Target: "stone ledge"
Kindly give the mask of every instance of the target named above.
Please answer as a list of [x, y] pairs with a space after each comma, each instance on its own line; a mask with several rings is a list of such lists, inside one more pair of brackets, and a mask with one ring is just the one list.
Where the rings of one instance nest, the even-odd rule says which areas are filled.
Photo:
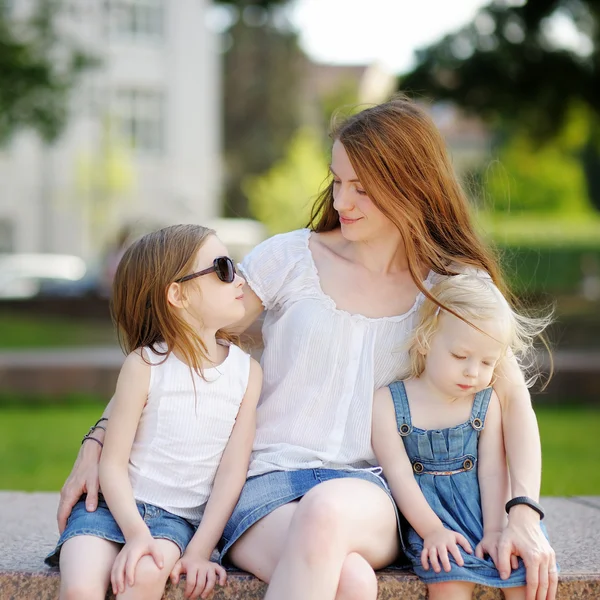
[[[59, 575], [57, 570], [48, 568], [43, 564], [43, 558], [53, 547], [58, 537], [54, 517], [58, 501], [57, 493], [0, 492], [0, 538], [3, 542], [0, 557], [0, 600], [54, 600], [58, 597]], [[600, 497], [574, 497], [570, 498], [544, 498], [543, 503], [547, 511], [547, 526], [561, 566], [558, 600], [600, 600]], [[425, 588], [413, 574], [386, 569], [379, 572], [379, 600], [426, 600]], [[213, 600], [254, 600], [264, 597], [265, 586], [251, 575], [238, 571], [230, 571], [228, 585], [214, 594]], [[478, 586], [475, 596], [478, 600], [501, 600], [501, 591]], [[168, 585], [163, 600], [183, 600], [184, 584], [174, 587]]]

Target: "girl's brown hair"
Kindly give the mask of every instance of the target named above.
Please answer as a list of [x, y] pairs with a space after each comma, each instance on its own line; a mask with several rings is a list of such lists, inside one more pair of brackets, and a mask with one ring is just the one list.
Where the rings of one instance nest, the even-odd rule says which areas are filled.
[[[362, 185], [375, 206], [399, 229], [404, 242], [409, 271], [418, 288], [427, 298], [434, 299], [422, 284], [419, 269], [423, 265], [440, 274], [448, 275], [455, 274], [457, 265], [474, 267], [486, 271], [501, 291], [506, 294], [507, 290], [495, 257], [476, 234], [470, 217], [468, 202], [452, 168], [441, 134], [424, 110], [404, 96], [398, 96], [387, 102], [364, 110], [333, 126], [331, 137], [341, 142]], [[319, 195], [313, 207], [309, 227], [317, 233], [339, 228], [339, 216], [333, 205], [333, 180]]]
[[[202, 365], [208, 361], [206, 347], [198, 333], [173, 310], [167, 299], [167, 290], [174, 281], [192, 271], [197, 253], [209, 236], [215, 234], [214, 230], [197, 225], [187, 224], [172, 226], [147, 234], [132, 244], [125, 252], [118, 266], [113, 283], [111, 303], [111, 315], [118, 331], [119, 342], [126, 354], [143, 347], [152, 347], [155, 353], [164, 355], [166, 359], [173, 350], [177, 350], [192, 369], [202, 376]], [[237, 337], [219, 329], [215, 337], [237, 344]], [[167, 349], [161, 353], [155, 346], [162, 341]], [[196, 285], [193, 280], [180, 285]]]

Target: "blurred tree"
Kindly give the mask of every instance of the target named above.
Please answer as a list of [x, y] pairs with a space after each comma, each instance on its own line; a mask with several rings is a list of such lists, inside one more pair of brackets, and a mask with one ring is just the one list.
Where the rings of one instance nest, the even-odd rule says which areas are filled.
[[62, 9], [61, 2], [54, 0], [36, 0], [30, 18], [24, 20], [11, 18], [11, 3], [0, 3], [0, 70], [2, 81], [0, 88], [0, 142], [5, 141], [17, 130], [23, 127], [33, 127], [47, 143], [58, 137], [67, 120], [69, 94], [79, 75], [86, 69], [96, 64], [94, 58], [82, 50], [56, 26]]
[[225, 169], [224, 193], [225, 217], [252, 217], [247, 198], [242, 190], [243, 177], [264, 173], [274, 162], [282, 157], [289, 142], [300, 123], [302, 98], [301, 89], [305, 58], [298, 45], [296, 33], [287, 21], [283, 6], [287, 2], [253, 2], [248, 0], [224, 3], [232, 6], [232, 24], [224, 36], [226, 47], [224, 58], [224, 147]]
[[254, 216], [267, 226], [270, 234], [288, 231], [305, 226], [309, 220], [312, 202], [326, 178], [328, 161], [319, 132], [308, 128], [301, 128], [296, 132], [289, 145], [284, 157], [274, 164], [271, 169], [262, 175], [247, 177], [243, 180], [243, 190], [249, 198], [250, 208]]
[[495, 0], [480, 11], [472, 23], [457, 32], [444, 37], [441, 41], [418, 52], [418, 64], [414, 70], [401, 79], [402, 89], [451, 100], [493, 122], [501, 121], [525, 129], [535, 141], [542, 143], [556, 135], [566, 123], [573, 102], [586, 107], [589, 117], [587, 134], [581, 145], [580, 157], [585, 172], [588, 194], [596, 208], [600, 209], [600, 0]]
[[557, 143], [550, 143], [538, 148], [527, 135], [521, 133], [510, 137], [500, 150], [497, 161], [493, 161], [486, 169], [483, 182], [486, 194], [485, 207], [503, 213], [510, 213], [583, 213], [590, 208], [586, 203], [585, 180], [580, 161], [568, 153]]

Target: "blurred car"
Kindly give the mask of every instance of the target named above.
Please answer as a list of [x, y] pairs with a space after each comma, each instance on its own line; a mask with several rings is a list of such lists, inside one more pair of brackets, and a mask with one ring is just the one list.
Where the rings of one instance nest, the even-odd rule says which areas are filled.
[[58, 254], [32, 254], [0, 254], [0, 298], [9, 299], [22, 299], [43, 296], [83, 296], [95, 293], [97, 284], [96, 279], [89, 272], [84, 260], [78, 256]]

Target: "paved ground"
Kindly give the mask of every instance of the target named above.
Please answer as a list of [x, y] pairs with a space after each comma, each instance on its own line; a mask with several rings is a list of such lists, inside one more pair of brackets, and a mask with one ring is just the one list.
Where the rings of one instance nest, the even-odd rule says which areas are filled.
[[[54, 519], [59, 496], [55, 493], [30, 493], [0, 491], [0, 538], [3, 547], [0, 556], [0, 600], [15, 598], [25, 600], [57, 598], [58, 572], [43, 565], [43, 558], [53, 548], [58, 536]], [[542, 502], [547, 511], [547, 526], [561, 566], [559, 600], [577, 599], [596, 600], [600, 599], [600, 497], [574, 497], [570, 498], [544, 498]], [[380, 600], [399, 598], [403, 600], [424, 600], [424, 587], [411, 575], [385, 570], [379, 574]], [[229, 585], [215, 596], [212, 600], [251, 600], [262, 598], [264, 587], [252, 577], [239, 572], [231, 572]], [[499, 600], [502, 596], [495, 590], [479, 588], [476, 597], [480, 600]], [[171, 600], [183, 598], [181, 589], [170, 589], [165, 597]]]

